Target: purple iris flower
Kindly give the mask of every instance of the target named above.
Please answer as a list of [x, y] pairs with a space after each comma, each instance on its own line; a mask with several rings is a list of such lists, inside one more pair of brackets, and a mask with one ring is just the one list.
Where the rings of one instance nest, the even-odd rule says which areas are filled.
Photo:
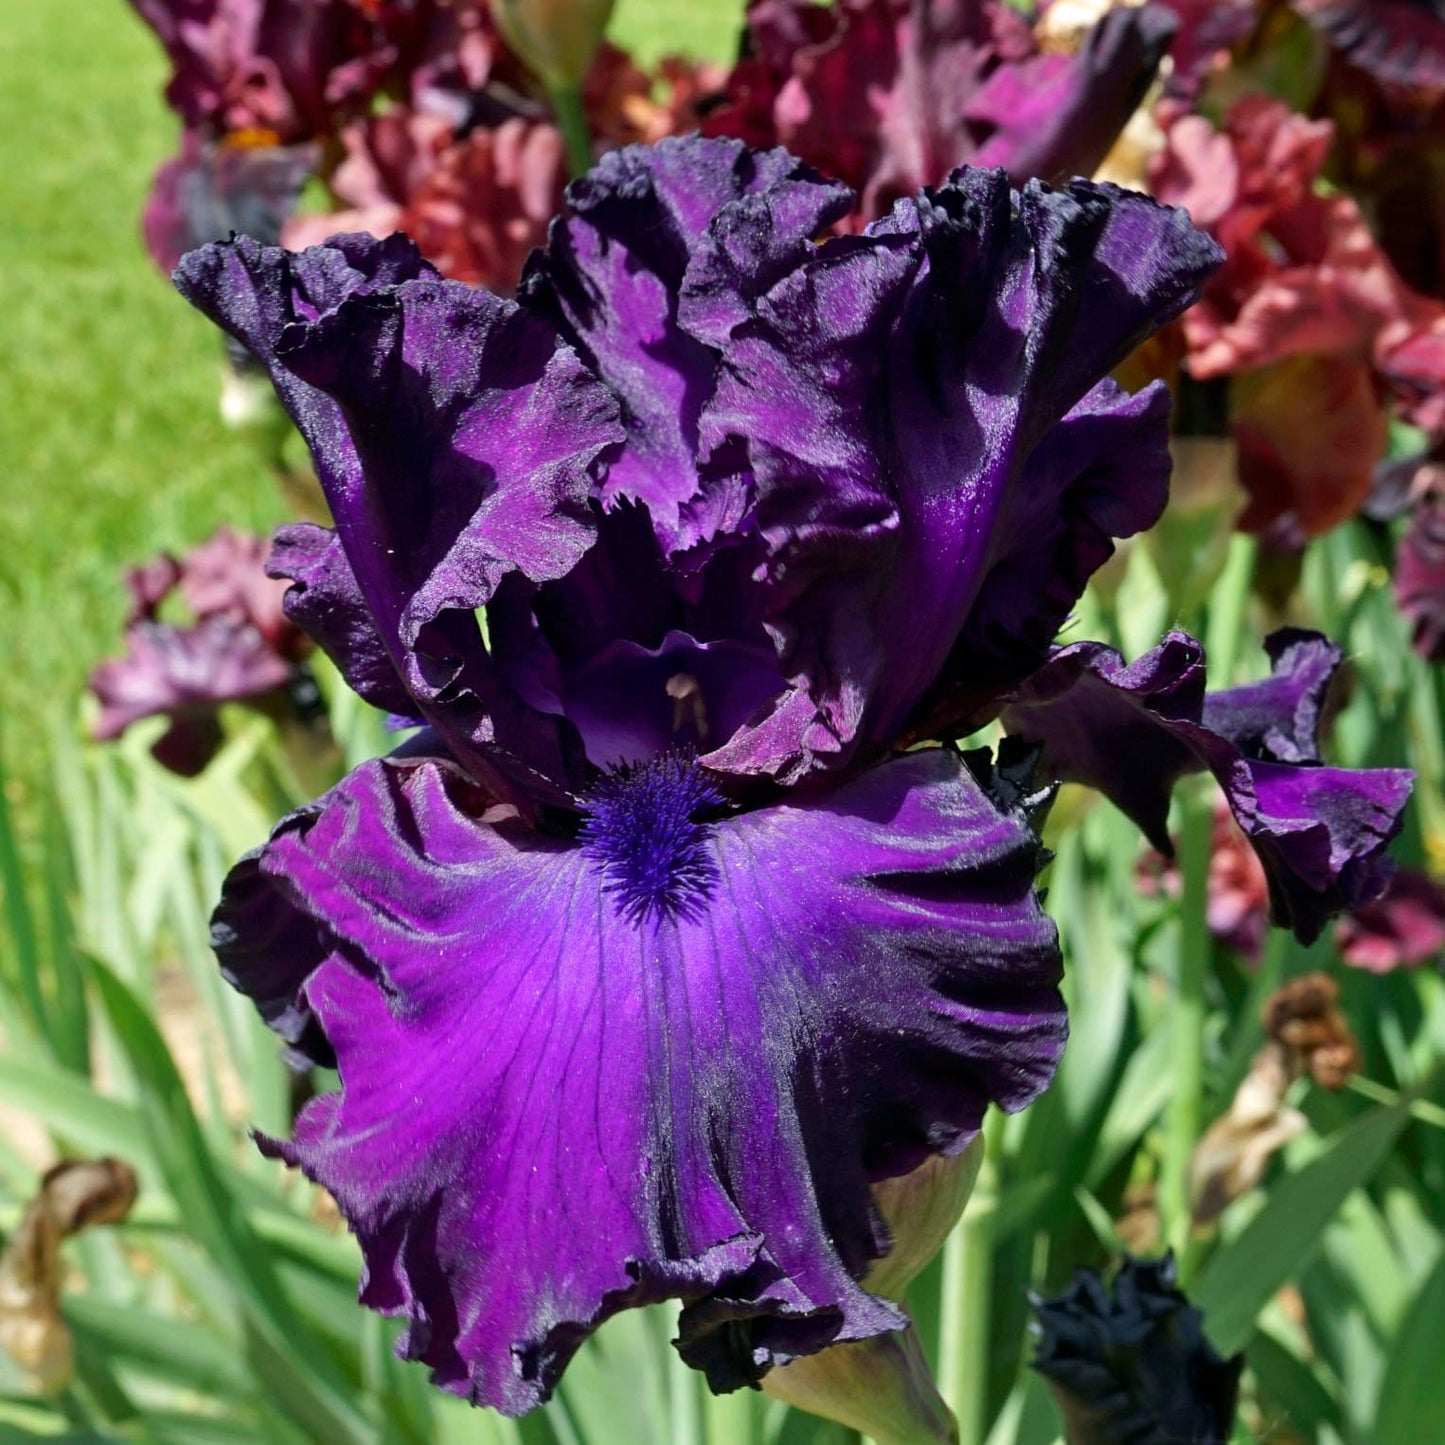
[[1181, 213], [1106, 185], [1010, 188], [1005, 173], [964, 169], [857, 235], [817, 242], [854, 199], [785, 153], [696, 137], [614, 152], [578, 184], [513, 302], [437, 276], [405, 238], [344, 237], [297, 255], [242, 239], [192, 253], [176, 273], [181, 291], [264, 363], [312, 450], [336, 525], [283, 530], [270, 566], [294, 582], [286, 603], [363, 697], [422, 729], [283, 823], [230, 877], [214, 926], [224, 972], [296, 1049], [339, 1067], [342, 1089], [308, 1104], [290, 1141], [263, 1144], [331, 1190], [365, 1251], [364, 1303], [409, 1322], [399, 1346], [447, 1389], [515, 1414], [542, 1402], [586, 1334], [619, 1308], [681, 1297], [679, 1350], [720, 1391], [755, 1381], [773, 1362], [902, 1327], [901, 1311], [859, 1284], [890, 1243], [869, 1186], [967, 1146], [990, 1101], [1014, 1111], [1048, 1084], [1065, 1038], [1056, 931], [1039, 906], [1028, 786], [946, 746], [898, 750], [904, 739], [954, 737], [996, 714], [1049, 658], [1054, 636], [1114, 540], [1153, 523], [1167, 494], [1167, 393], [1125, 393], [1107, 374], [1138, 341], [1189, 305], [1220, 253]]

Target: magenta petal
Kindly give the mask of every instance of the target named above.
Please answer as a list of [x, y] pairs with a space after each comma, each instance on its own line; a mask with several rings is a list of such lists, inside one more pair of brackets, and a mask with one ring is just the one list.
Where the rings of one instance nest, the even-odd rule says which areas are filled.
[[[515, 1414], [545, 1399], [577, 1344], [611, 1312], [671, 1295], [686, 1301], [680, 1348], [720, 1389], [732, 1388], [795, 1354], [900, 1327], [904, 1317], [855, 1283], [885, 1246], [867, 1186], [967, 1143], [990, 1100], [1019, 1109], [1048, 1082], [1064, 1040], [1056, 935], [1032, 891], [1038, 846], [1023, 820], [999, 809], [954, 755], [937, 750], [908, 755], [821, 796], [711, 820], [691, 809], [712, 793], [688, 764], [653, 764], [600, 800], [585, 839], [546, 838], [497, 813], [479, 817], [474, 793], [446, 763], [366, 764], [313, 810], [294, 816], [233, 880], [219, 913], [234, 982], [291, 1022], [314, 1016], [336, 1056], [343, 1090], [308, 1105], [282, 1154], [331, 1190], [364, 1247], [364, 1302], [409, 1320], [400, 1350], [431, 1365], [439, 1385]], [[686, 797], [672, 829], [648, 834], [678, 870], [655, 906], [636, 907], [628, 831]], [[278, 997], [288, 978], [295, 996], [289, 1013]]]
[[1177, 20], [1167, 8], [1149, 4], [1108, 9], [1090, 31], [1077, 55], [1043, 54], [997, 68], [967, 105], [968, 120], [986, 127], [988, 134], [970, 163], [981, 166], [1003, 165], [1018, 185], [1034, 176], [1054, 183], [1096, 171], [1145, 97], [1177, 28]]
[[1430, 483], [1419, 498], [1398, 548], [1395, 567], [1394, 588], [1397, 603], [1411, 630], [1414, 648], [1431, 663], [1445, 662], [1445, 478], [1436, 467], [1430, 470]]
[[1391, 874], [1386, 845], [1398, 833], [1413, 774], [1403, 770], [1354, 770], [1324, 766], [1319, 761], [1318, 730], [1325, 691], [1341, 656], [1336, 648], [1319, 635], [1286, 629], [1266, 641], [1275, 672], [1267, 681], [1206, 696], [1203, 651], [1193, 639], [1179, 632], [1130, 666], [1112, 649], [1090, 642], [1063, 648], [1020, 689], [1003, 719], [1010, 731], [1043, 745], [1041, 765], [1052, 777], [1088, 784], [1108, 794], [1164, 853], [1171, 851], [1166, 822], [1172, 784], [1185, 774], [1208, 769], [1221, 786], [1235, 818], [1261, 860], [1268, 878], [1272, 917], [1309, 943], [1330, 917], [1380, 896]]

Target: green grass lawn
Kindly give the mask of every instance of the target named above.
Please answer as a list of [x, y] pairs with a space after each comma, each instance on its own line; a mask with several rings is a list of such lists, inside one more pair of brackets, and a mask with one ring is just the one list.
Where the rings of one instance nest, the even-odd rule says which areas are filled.
[[[118, 570], [127, 563], [199, 540], [221, 522], [262, 529], [284, 519], [283, 503], [246, 443], [222, 428], [216, 411], [220, 353], [214, 330], [175, 295], [145, 257], [138, 235], [139, 214], [154, 166], [174, 148], [175, 121], [159, 100], [167, 71], [157, 44], [122, 0], [18, 0], [0, 7], [0, 130], [7, 160], [0, 178], [0, 513], [5, 519], [0, 575], [4, 660], [0, 691], [6, 753], [23, 781], [39, 763], [37, 718], [75, 715], [75, 699], [91, 665], [116, 647], [124, 603]], [[614, 33], [648, 59], [677, 48], [724, 58], [734, 47], [744, 0], [620, 0]]]

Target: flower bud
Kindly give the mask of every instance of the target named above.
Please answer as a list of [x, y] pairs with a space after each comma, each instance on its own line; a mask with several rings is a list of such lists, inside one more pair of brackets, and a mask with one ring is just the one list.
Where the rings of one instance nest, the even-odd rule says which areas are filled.
[[1224, 1361], [1205, 1339], [1202, 1314], [1176, 1286], [1172, 1255], [1153, 1261], [1128, 1258], [1108, 1287], [1094, 1270], [1079, 1270], [1071, 1288], [1054, 1299], [1031, 1298], [1040, 1339], [1033, 1365], [1048, 1380], [1064, 1416], [1067, 1445], [1114, 1445], [1123, 1440], [1191, 1441], [1198, 1445], [1223, 1445], [1230, 1437], [1244, 1362], [1243, 1353]]
[[613, 0], [492, 0], [493, 18], [505, 41], [550, 90], [574, 90], [579, 87], [602, 41], [613, 7]]
[[771, 1370], [762, 1380], [762, 1391], [796, 1408], [835, 1421], [869, 1436], [878, 1445], [952, 1445], [958, 1438], [955, 1420], [936, 1388], [914, 1330], [910, 1329], [837, 1345]]
[[959, 1154], [953, 1157], [933, 1156], [907, 1175], [882, 1181], [873, 1187], [874, 1198], [893, 1240], [891, 1250], [871, 1267], [863, 1283], [871, 1292], [900, 1301], [907, 1286], [936, 1255], [961, 1216], [979, 1174], [984, 1155], [983, 1135], [979, 1135]]
[[[855, 1429], [884, 1445], [957, 1440], [955, 1419], [938, 1393], [912, 1327], [901, 1332], [832, 1346], [822, 1352], [773, 1369], [762, 1381], [762, 1390], [796, 1407]], [[908, 1174], [876, 1183], [872, 1194], [893, 1242], [888, 1252], [871, 1267], [863, 1282], [870, 1292], [900, 1301], [908, 1284], [933, 1259], [960, 1218], [978, 1176], [985, 1153], [981, 1134], [955, 1157], [933, 1156]]]

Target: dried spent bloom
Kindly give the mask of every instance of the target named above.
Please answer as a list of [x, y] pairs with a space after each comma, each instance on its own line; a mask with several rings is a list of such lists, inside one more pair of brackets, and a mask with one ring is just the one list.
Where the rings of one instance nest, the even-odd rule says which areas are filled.
[[[891, 1240], [871, 1187], [967, 1149], [989, 1103], [1020, 1109], [1050, 1080], [1065, 1034], [1056, 934], [1035, 894], [1034, 797], [1012, 763], [895, 743], [933, 716], [938, 737], [991, 714], [1042, 663], [1091, 572], [1163, 508], [1168, 462], [1164, 389], [1129, 395], [1106, 376], [1133, 344], [1188, 305], [1218, 254], [1179, 214], [1106, 186], [1010, 189], [1004, 174], [966, 169], [859, 235], [815, 241], [853, 208], [854, 196], [784, 153], [694, 137], [613, 152], [577, 184], [513, 303], [439, 277], [404, 239], [344, 236], [300, 256], [238, 240], [185, 258], [180, 290], [258, 357], [310, 446], [337, 525], [283, 530], [270, 569], [294, 581], [286, 602], [364, 699], [421, 725], [406, 743], [290, 817], [230, 875], [214, 924], [221, 967], [292, 1046], [338, 1066], [342, 1088], [307, 1105], [291, 1139], [263, 1145], [326, 1186], [361, 1240], [365, 1304], [408, 1320], [399, 1346], [448, 1390], [516, 1414], [544, 1401], [579, 1343], [614, 1311], [680, 1297], [679, 1350], [720, 1391], [757, 1381], [774, 1364], [902, 1329], [907, 1316], [866, 1282]], [[1297, 809], [1349, 816], [1352, 784], [1326, 772]], [[1294, 716], [1294, 696], [1259, 699], [1259, 716]]]
[[1229, 1205], [1258, 1186], [1273, 1156], [1293, 1139], [1307, 1131], [1308, 1119], [1297, 1109], [1285, 1103], [1286, 1094], [1296, 1077], [1284, 1048], [1272, 1042], [1257, 1052], [1226, 1111], [1211, 1123], [1195, 1147], [1188, 1167], [1192, 1224], [1201, 1229], [1217, 1221]]
[[1003, 166], [1018, 185], [1033, 176], [1053, 181], [1091, 173], [1110, 149], [1151, 84], [1174, 28], [1172, 17], [1158, 5], [1111, 9], [1092, 25], [1074, 52], [1042, 48], [1022, 16], [999, 0], [844, 0], [829, 9], [805, 0], [756, 0], [749, 6], [745, 53], [703, 125], [710, 134], [736, 136], [756, 145], [778, 144], [853, 186], [860, 194], [859, 223], [883, 216], [895, 200], [942, 180], [958, 165]]
[[61, 1242], [86, 1228], [119, 1222], [128, 1215], [137, 1197], [137, 1178], [130, 1166], [111, 1157], [85, 1161], [69, 1160], [56, 1164], [43, 1175], [38, 1192], [7, 1239], [0, 1261], [0, 1349], [14, 1360], [36, 1392], [49, 1395], [63, 1391], [73, 1371], [74, 1353], [70, 1332], [61, 1314]]
[[[304, 633], [283, 614], [284, 587], [264, 574], [265, 542], [224, 527], [180, 561], [166, 554], [127, 574], [133, 604], [127, 619], [124, 656], [97, 665], [88, 685], [102, 706], [93, 731], [96, 738], [109, 741], [143, 718], [165, 715], [171, 725], [151, 749], [159, 762], [182, 776], [195, 776], [211, 760], [223, 740], [217, 710], [225, 702], [256, 702], [287, 693], [301, 681], [297, 666], [308, 645]], [[158, 610], [176, 592], [194, 618], [185, 626], [162, 620]]]
[[1338, 1090], [1359, 1068], [1359, 1053], [1347, 1022], [1339, 1010], [1339, 987], [1327, 973], [1314, 972], [1291, 979], [1269, 996], [1261, 1016], [1265, 1035], [1285, 1051], [1292, 1076], [1307, 1074], [1323, 1088]]
[[1038, 1349], [1032, 1364], [1048, 1380], [1065, 1418], [1065, 1436], [1070, 1445], [1147, 1445], [1161, 1441], [1189, 1442], [1193, 1445], [1224, 1445], [1231, 1435], [1245, 1356], [1223, 1360], [1205, 1338], [1202, 1314], [1178, 1288], [1172, 1255], [1151, 1261], [1128, 1256], [1108, 1286], [1094, 1270], [1079, 1270], [1069, 1290], [1054, 1298], [1030, 1297], [1037, 1320]]
[[1260, 1018], [1266, 1038], [1226, 1112], [1211, 1124], [1195, 1149], [1190, 1166], [1191, 1215], [1196, 1226], [1212, 1224], [1233, 1201], [1257, 1186], [1274, 1154], [1308, 1127], [1304, 1115], [1284, 1101], [1294, 1081], [1306, 1076], [1325, 1089], [1342, 1090], [1359, 1067], [1358, 1047], [1338, 1005], [1339, 989], [1330, 975], [1317, 972], [1293, 978], [1269, 995]]

